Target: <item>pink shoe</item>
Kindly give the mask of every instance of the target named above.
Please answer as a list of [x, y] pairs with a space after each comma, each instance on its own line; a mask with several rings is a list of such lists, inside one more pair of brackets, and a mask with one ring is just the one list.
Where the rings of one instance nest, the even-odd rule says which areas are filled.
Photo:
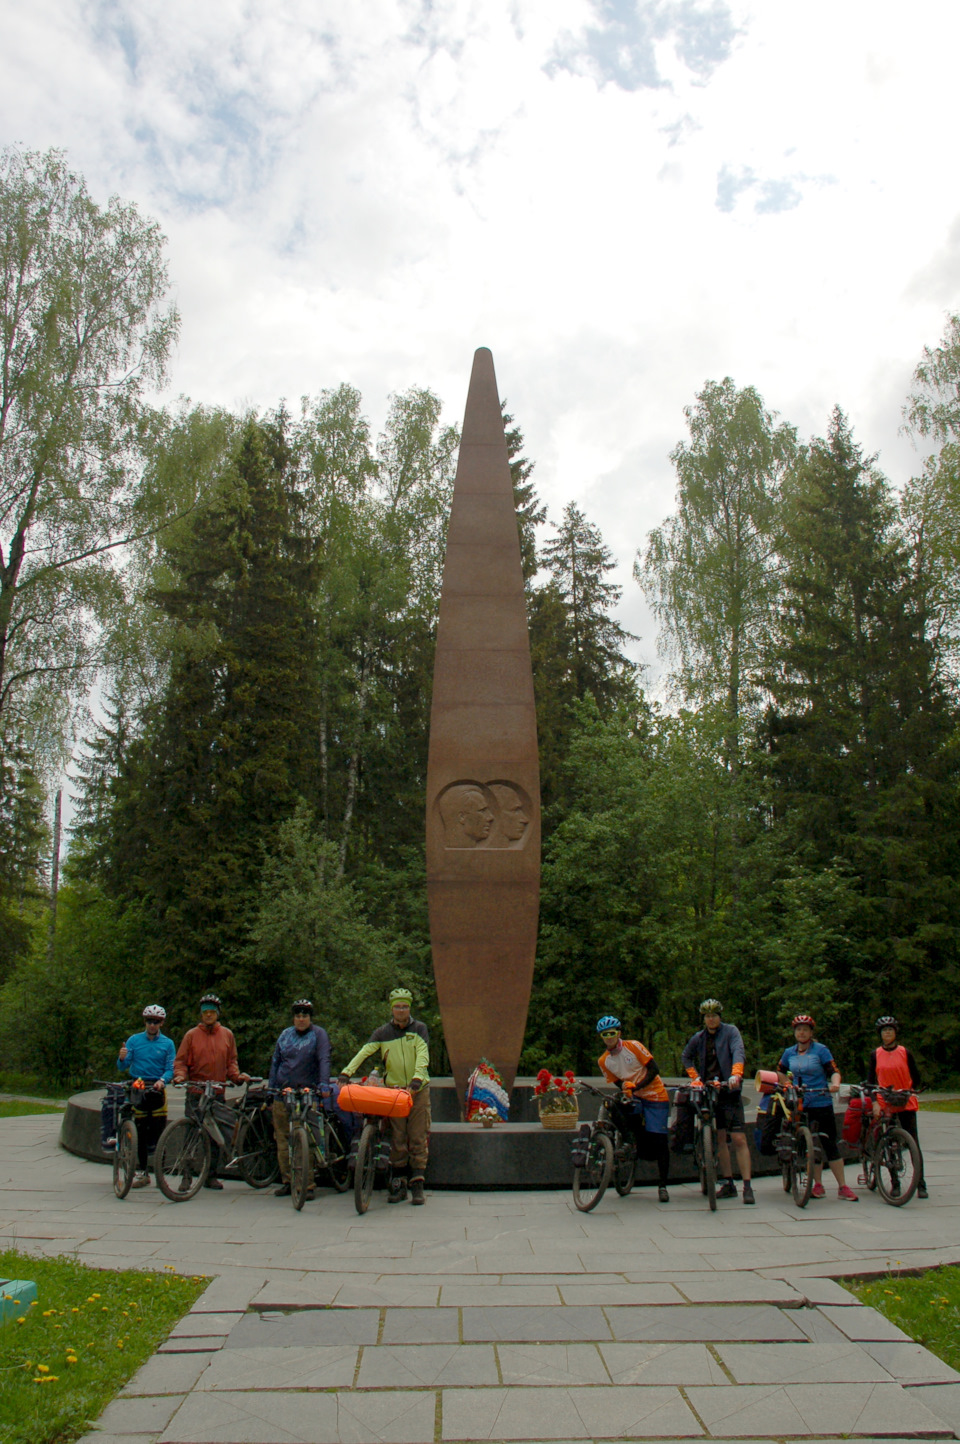
[[846, 1185], [841, 1185], [838, 1190], [838, 1197], [845, 1200], [858, 1202], [860, 1198]]
[[826, 1196], [826, 1191], [822, 1183], [814, 1183], [811, 1195], [814, 1198], [822, 1198]]

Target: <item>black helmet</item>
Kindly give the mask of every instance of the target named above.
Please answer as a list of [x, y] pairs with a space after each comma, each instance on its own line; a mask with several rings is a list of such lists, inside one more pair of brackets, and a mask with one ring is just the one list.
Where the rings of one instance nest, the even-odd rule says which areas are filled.
[[208, 991], [200, 1000], [199, 1006], [201, 1011], [205, 1009], [214, 1008], [219, 1012], [222, 1006], [220, 998], [214, 993]]
[[313, 1004], [311, 1000], [307, 998], [300, 998], [293, 1002], [291, 1011], [294, 1013], [305, 1012], [312, 1016], [313, 1012]]
[[875, 1028], [879, 1033], [885, 1028], [889, 1027], [898, 1032], [900, 1027], [898, 1021], [893, 1015], [883, 1015], [876, 1020]]

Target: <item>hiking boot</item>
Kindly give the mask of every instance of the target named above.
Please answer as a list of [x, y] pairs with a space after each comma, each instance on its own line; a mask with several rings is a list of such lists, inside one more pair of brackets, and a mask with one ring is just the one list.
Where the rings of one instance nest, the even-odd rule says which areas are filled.
[[822, 1198], [826, 1196], [826, 1190], [821, 1182], [815, 1182], [812, 1188], [811, 1197], [816, 1198]]
[[669, 1202], [669, 1195], [666, 1185], [660, 1184], [658, 1188], [658, 1202], [665, 1203]]
[[223, 1185], [216, 1177], [208, 1177], [203, 1186], [208, 1189], [213, 1190], [223, 1190]]
[[397, 1204], [405, 1200], [407, 1195], [407, 1183], [406, 1178], [402, 1176], [398, 1176], [391, 1179], [388, 1192], [387, 1204]]
[[925, 1183], [922, 1183], [918, 1186], [916, 1198], [926, 1200], [929, 1196]]
[[412, 1178], [410, 1183], [411, 1203], [415, 1205], [421, 1205], [425, 1203], [424, 1188], [424, 1180], [422, 1177]]
[[893, 1198], [899, 1198], [901, 1194], [901, 1187], [898, 1179], [894, 1178], [891, 1182], [890, 1195]]
[[756, 1204], [751, 1182], [748, 1180], [743, 1182], [743, 1204], [750, 1205]]
[[850, 1201], [859, 1202], [859, 1197], [845, 1184], [838, 1188], [838, 1198]]
[[315, 1187], [309, 1187], [306, 1192], [304, 1196], [305, 1201], [313, 1201], [315, 1198]]
[[727, 1180], [717, 1189], [716, 1196], [719, 1199], [728, 1199], [738, 1197], [738, 1191], [736, 1186], [732, 1180]]
[[274, 1196], [281, 1197], [290, 1196], [291, 1192], [291, 1185], [289, 1181], [283, 1181], [280, 1186], [274, 1190]]
[[149, 1186], [151, 1181], [149, 1173], [143, 1170], [137, 1170], [134, 1174], [131, 1187], [135, 1189], [141, 1188]]

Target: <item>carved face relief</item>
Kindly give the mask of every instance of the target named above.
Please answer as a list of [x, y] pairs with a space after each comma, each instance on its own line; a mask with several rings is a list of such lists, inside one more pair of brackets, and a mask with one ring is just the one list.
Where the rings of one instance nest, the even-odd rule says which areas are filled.
[[517, 849], [523, 845], [532, 812], [529, 801], [523, 792], [513, 784], [498, 781], [486, 784], [467, 779], [448, 785], [434, 803], [444, 830], [444, 845], [446, 849]]

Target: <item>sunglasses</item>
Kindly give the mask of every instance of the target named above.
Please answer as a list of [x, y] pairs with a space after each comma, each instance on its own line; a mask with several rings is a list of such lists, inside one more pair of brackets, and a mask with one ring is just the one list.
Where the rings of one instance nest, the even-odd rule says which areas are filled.
[[293, 1017], [301, 1017], [303, 1016], [310, 1017], [311, 1015], [310, 1011], [305, 1009], [298, 1009], [293, 1011]]
[[611, 1029], [601, 1031], [600, 1036], [605, 1038], [608, 1037], [614, 1037], [619, 1036], [620, 1030]]

